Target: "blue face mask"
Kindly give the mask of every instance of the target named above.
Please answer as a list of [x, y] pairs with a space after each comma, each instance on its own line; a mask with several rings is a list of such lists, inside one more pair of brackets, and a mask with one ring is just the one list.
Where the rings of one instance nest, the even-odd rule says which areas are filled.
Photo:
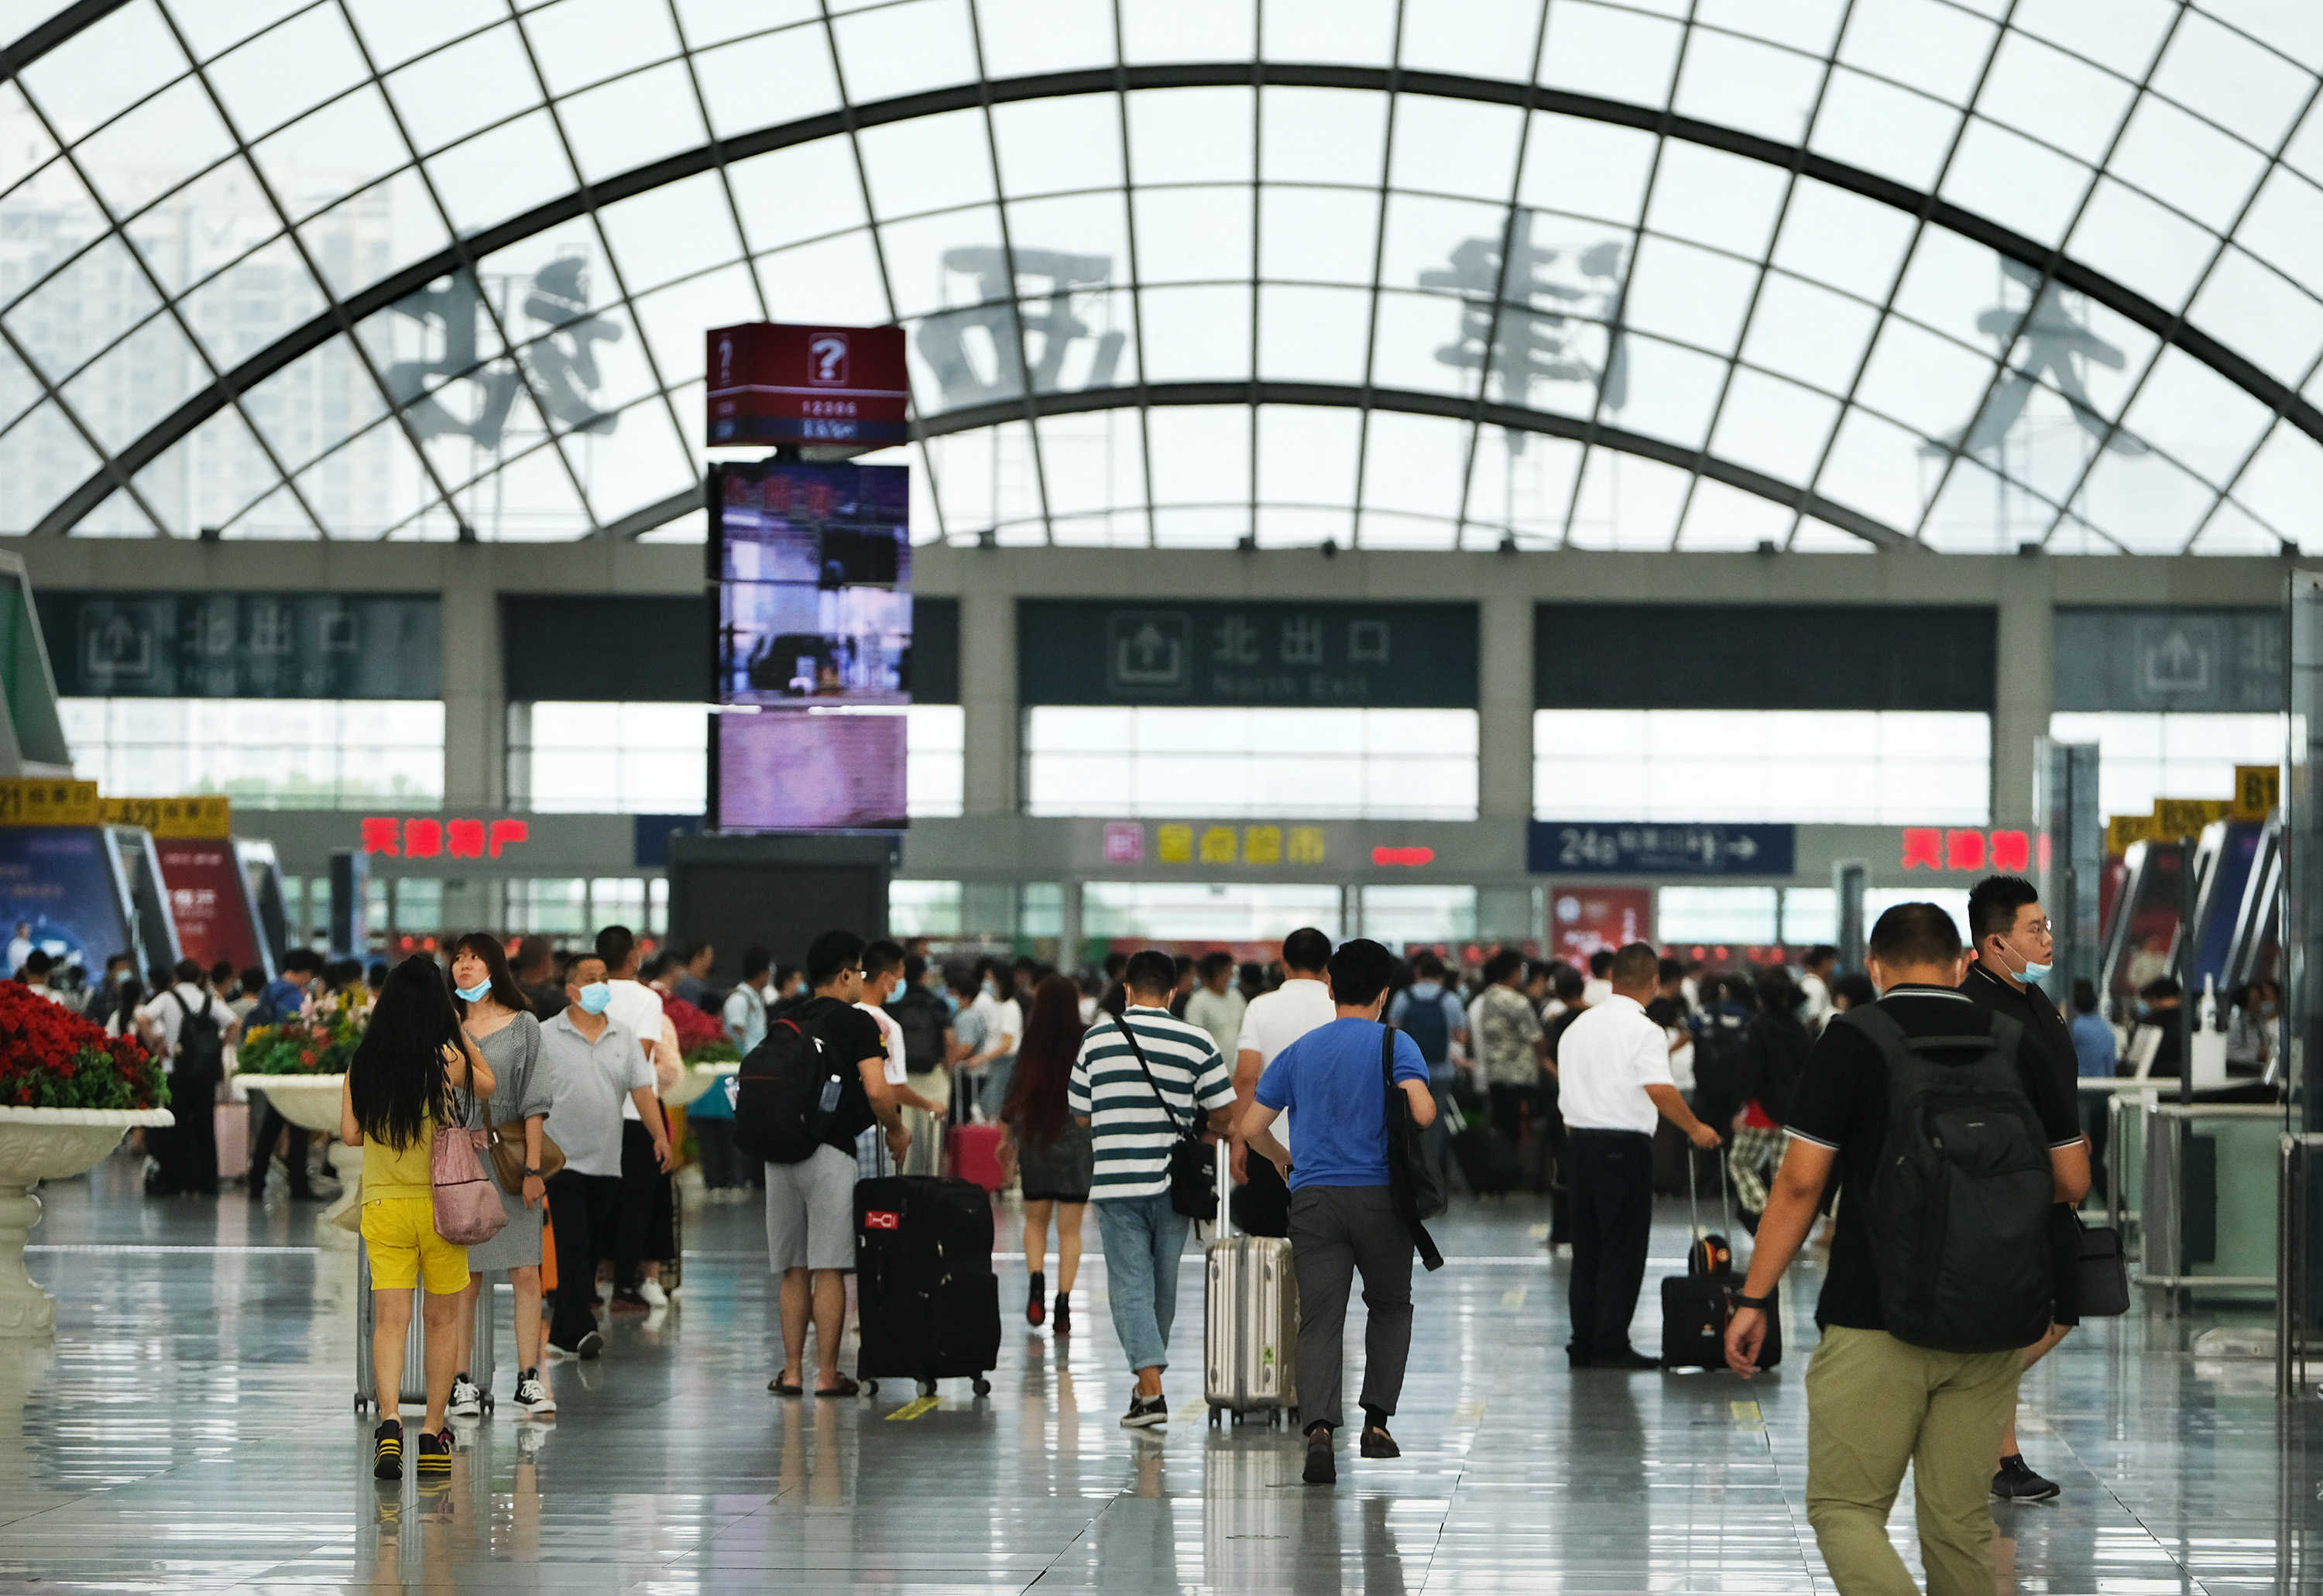
[[491, 988], [489, 977], [473, 986], [454, 988], [455, 993], [463, 1001], [473, 1004], [482, 1000], [490, 995]]
[[601, 981], [590, 984], [581, 988], [578, 1002], [583, 1012], [592, 1014], [601, 1014], [609, 1007], [611, 996], [610, 985]]

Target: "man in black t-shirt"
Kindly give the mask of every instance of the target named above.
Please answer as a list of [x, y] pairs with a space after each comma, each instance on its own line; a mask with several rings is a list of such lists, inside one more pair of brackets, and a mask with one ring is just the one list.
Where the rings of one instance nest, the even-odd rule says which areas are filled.
[[807, 968], [813, 995], [788, 1016], [820, 1041], [840, 1077], [839, 1096], [816, 1151], [797, 1164], [767, 1163], [767, 1225], [771, 1270], [778, 1277], [785, 1362], [769, 1389], [780, 1396], [803, 1393], [803, 1361], [810, 1308], [815, 1326], [819, 1396], [853, 1395], [858, 1385], [837, 1369], [845, 1316], [844, 1275], [855, 1267], [853, 1204], [857, 1139], [876, 1121], [886, 1127], [888, 1147], [900, 1164], [911, 1142], [892, 1089], [886, 1080], [886, 1050], [875, 1021], [855, 1004], [861, 988], [864, 941], [850, 932], [832, 930], [817, 938], [809, 951]]
[[[1788, 1148], [1760, 1222], [1754, 1257], [1727, 1335], [1728, 1362], [1745, 1377], [1754, 1372], [1766, 1329], [1764, 1308], [1806, 1235], [1828, 1181], [1836, 1171], [1842, 1191], [1837, 1234], [1816, 1316], [1823, 1334], [1808, 1369], [1809, 1441], [1806, 1509], [1836, 1587], [1842, 1591], [1909, 1591], [1912, 1580], [1887, 1536], [1886, 1522], [1907, 1466], [1914, 1466], [1918, 1530], [1930, 1596], [1986, 1596], [1995, 1586], [1988, 1491], [1992, 1457], [2014, 1408], [2023, 1360], [2021, 1348], [1972, 1354], [1920, 1347], [1889, 1334], [1882, 1314], [1870, 1195], [1887, 1133], [1888, 1066], [1877, 1042], [1852, 1023], [1833, 1023], [1811, 1051], [1790, 1105]], [[1951, 917], [1933, 904], [1913, 903], [1883, 913], [1868, 940], [1868, 972], [1883, 995], [1878, 1007], [1910, 1037], [1988, 1035], [1992, 1018], [1956, 990], [1966, 959]], [[2088, 1186], [2088, 1161], [2072, 1096], [2028, 1035], [2016, 1054], [2020, 1080], [2043, 1127], [2058, 1201], [2077, 1201]]]
[[[2070, 1031], [2057, 1007], [2037, 984], [2050, 973], [2055, 950], [2052, 929], [2033, 884], [2016, 876], [1992, 876], [1972, 888], [1968, 903], [1969, 928], [1976, 956], [1961, 984], [1961, 991], [1982, 1009], [2015, 1018], [2079, 1111], [2079, 1059]], [[2026, 1370], [2056, 1346], [2080, 1318], [2072, 1294], [2078, 1254], [2078, 1231], [2068, 1207], [2056, 1215], [2052, 1230], [2058, 1247], [2057, 1291], [2049, 1334], [2024, 1353]], [[2005, 1500], [2046, 1501], [2060, 1495], [2060, 1486], [2031, 1470], [2020, 1454], [2013, 1414], [2003, 1436], [1991, 1494]]]

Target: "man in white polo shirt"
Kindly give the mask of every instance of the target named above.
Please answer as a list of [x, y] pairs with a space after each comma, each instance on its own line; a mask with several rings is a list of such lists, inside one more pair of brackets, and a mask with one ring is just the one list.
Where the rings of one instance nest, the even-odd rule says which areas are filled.
[[1556, 1050], [1561, 1111], [1566, 1124], [1573, 1255], [1568, 1291], [1573, 1335], [1566, 1351], [1573, 1368], [1653, 1369], [1658, 1363], [1632, 1348], [1628, 1333], [1645, 1271], [1652, 1215], [1652, 1139], [1657, 1117], [1666, 1117], [1701, 1149], [1720, 1146], [1720, 1135], [1695, 1117], [1671, 1080], [1666, 1035], [1643, 1011], [1657, 989], [1658, 958], [1653, 947], [1639, 941], [1618, 949], [1606, 973], [1611, 995], [1586, 1009], [1565, 1032]]
[[[1253, 999], [1244, 1012], [1236, 1044], [1234, 1075], [1236, 1127], [1252, 1104], [1262, 1072], [1290, 1042], [1335, 1020], [1337, 1013], [1324, 975], [1333, 947], [1328, 935], [1310, 926], [1295, 931], [1284, 940], [1281, 956], [1287, 977], [1278, 989]], [[1247, 1234], [1281, 1237], [1288, 1234], [1290, 1193], [1282, 1176], [1267, 1159], [1250, 1160], [1239, 1129], [1232, 1139], [1232, 1171], [1238, 1188], [1234, 1197], [1232, 1218]], [[1292, 1148], [1288, 1111], [1277, 1117], [1271, 1132], [1287, 1149]]]

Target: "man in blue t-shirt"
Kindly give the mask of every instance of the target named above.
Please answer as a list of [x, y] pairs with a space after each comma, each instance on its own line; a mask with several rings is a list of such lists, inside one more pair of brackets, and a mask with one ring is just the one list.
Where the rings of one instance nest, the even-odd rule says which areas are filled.
[[[1391, 1197], [1382, 1010], [1394, 970], [1393, 957], [1378, 942], [1357, 939], [1332, 953], [1325, 971], [1337, 1017], [1291, 1042], [1265, 1068], [1240, 1127], [1248, 1146], [1281, 1169], [1291, 1191], [1289, 1228], [1300, 1306], [1298, 1370], [1308, 1446], [1304, 1478], [1310, 1484], [1336, 1481], [1333, 1434], [1340, 1425], [1344, 1327], [1353, 1276], [1360, 1270], [1368, 1310], [1360, 1455], [1370, 1459], [1400, 1455], [1387, 1428], [1403, 1382], [1411, 1330], [1410, 1280], [1413, 1243]], [[1437, 1116], [1427, 1059], [1410, 1036], [1394, 1033], [1392, 1076], [1424, 1127]], [[1300, 1151], [1297, 1164], [1270, 1128], [1284, 1111], [1295, 1112]]]

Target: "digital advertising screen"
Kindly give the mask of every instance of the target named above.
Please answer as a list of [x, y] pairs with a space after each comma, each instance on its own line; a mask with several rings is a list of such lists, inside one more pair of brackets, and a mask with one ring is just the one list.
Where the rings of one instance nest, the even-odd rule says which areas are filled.
[[719, 597], [713, 657], [718, 727], [711, 744], [712, 814], [717, 830], [740, 831], [899, 829], [904, 824], [907, 711], [912, 626], [907, 467], [770, 461], [712, 466], [709, 483], [713, 521], [708, 550]]
[[6, 939], [10, 972], [35, 947], [62, 963], [78, 963], [86, 971], [101, 971], [111, 954], [134, 948], [124, 908], [124, 888], [97, 826], [0, 827], [0, 938]]
[[231, 839], [156, 839], [155, 847], [183, 955], [208, 967], [223, 959], [238, 970], [256, 967], [271, 972], [273, 961], [258, 926], [247, 879]]

